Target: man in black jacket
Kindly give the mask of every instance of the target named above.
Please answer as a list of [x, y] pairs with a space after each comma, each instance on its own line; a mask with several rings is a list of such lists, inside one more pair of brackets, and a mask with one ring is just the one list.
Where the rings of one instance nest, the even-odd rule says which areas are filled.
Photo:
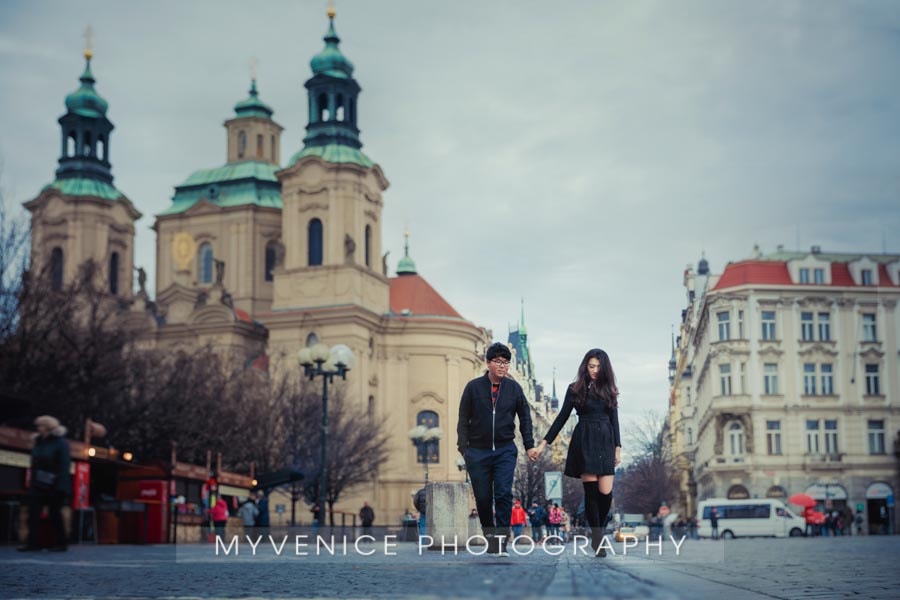
[[517, 457], [515, 442], [515, 419], [517, 415], [524, 446], [530, 460], [536, 460], [529, 406], [521, 386], [507, 375], [511, 357], [510, 348], [499, 342], [491, 345], [486, 352], [487, 373], [467, 383], [461, 398], [457, 430], [458, 436], [458, 449], [465, 459], [475, 498], [479, 519], [488, 542], [488, 553], [505, 555], [505, 546], [508, 539], [512, 506], [512, 486]]

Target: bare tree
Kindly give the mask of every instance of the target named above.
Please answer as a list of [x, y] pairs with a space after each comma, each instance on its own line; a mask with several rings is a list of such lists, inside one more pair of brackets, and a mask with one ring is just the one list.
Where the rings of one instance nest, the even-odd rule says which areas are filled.
[[677, 469], [665, 443], [665, 419], [656, 412], [648, 412], [639, 426], [627, 433], [630, 445], [636, 449], [633, 460], [618, 472], [614, 492], [617, 506], [624, 512], [646, 513], [656, 514], [661, 505], [671, 503], [678, 495], [678, 484]]

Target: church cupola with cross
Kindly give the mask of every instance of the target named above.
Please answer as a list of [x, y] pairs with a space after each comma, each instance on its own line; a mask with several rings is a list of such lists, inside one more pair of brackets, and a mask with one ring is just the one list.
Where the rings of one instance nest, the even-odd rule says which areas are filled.
[[80, 178], [96, 180], [111, 184], [113, 180], [110, 161], [110, 135], [114, 127], [106, 115], [108, 104], [97, 92], [94, 87], [95, 81], [91, 68], [92, 52], [90, 48], [90, 30], [87, 31], [88, 45], [84, 53], [85, 66], [80, 78], [81, 85], [77, 90], [66, 97], [65, 104], [67, 111], [58, 121], [61, 127], [61, 153], [56, 173], [57, 179], [69, 179]]
[[283, 128], [272, 119], [273, 110], [260, 99], [257, 87], [255, 58], [251, 63], [251, 84], [248, 97], [234, 105], [235, 116], [225, 122], [228, 140], [227, 147], [227, 163], [234, 163], [246, 161], [266, 162], [277, 167], [280, 163], [280, 138]]

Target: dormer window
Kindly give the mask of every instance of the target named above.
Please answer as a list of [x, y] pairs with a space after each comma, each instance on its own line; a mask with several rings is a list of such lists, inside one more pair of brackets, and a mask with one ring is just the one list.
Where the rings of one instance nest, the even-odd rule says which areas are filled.
[[861, 269], [861, 284], [864, 286], [873, 286], [873, 274], [871, 269]]
[[801, 268], [799, 271], [799, 284], [810, 284], [810, 272], [809, 268]]
[[813, 272], [814, 278], [814, 283], [817, 285], [824, 285], [825, 281], [825, 272], [823, 268], [815, 268]]

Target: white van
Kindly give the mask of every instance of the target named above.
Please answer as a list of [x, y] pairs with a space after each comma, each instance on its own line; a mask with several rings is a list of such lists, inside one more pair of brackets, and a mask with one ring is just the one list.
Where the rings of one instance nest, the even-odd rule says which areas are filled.
[[716, 507], [718, 514], [718, 532], [720, 537], [727, 539], [738, 537], [763, 536], [768, 537], [789, 537], [803, 536], [805, 529], [805, 519], [792, 512], [780, 499], [756, 499], [734, 500], [714, 498], [699, 502], [698, 507], [699, 526], [697, 535], [708, 538], [713, 536], [710, 518], [712, 508]]

